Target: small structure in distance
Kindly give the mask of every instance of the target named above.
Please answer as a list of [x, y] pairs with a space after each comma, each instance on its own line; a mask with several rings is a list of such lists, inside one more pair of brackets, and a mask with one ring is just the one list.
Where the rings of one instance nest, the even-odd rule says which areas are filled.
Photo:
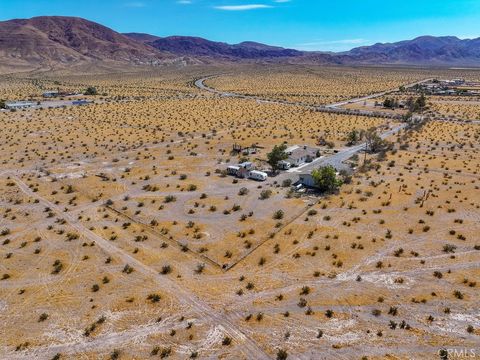
[[8, 109], [12, 110], [13, 109], [25, 109], [33, 107], [37, 104], [36, 103], [28, 101], [18, 101], [14, 102], [9, 102], [5, 103], [5, 108]]
[[260, 181], [265, 181], [268, 177], [267, 173], [261, 171], [255, 170], [253, 163], [249, 162], [245, 162], [237, 165], [232, 165], [227, 167], [227, 174], [241, 178], [246, 178], [255, 180]]
[[45, 98], [52, 98], [60, 96], [58, 90], [51, 90], [43, 92], [42, 96]]
[[287, 170], [293, 167], [297, 167], [302, 165], [306, 163], [309, 163], [320, 156], [320, 152], [319, 149], [307, 146], [308, 145], [301, 146], [295, 145], [286, 149], [285, 152], [288, 156], [288, 158], [279, 162], [279, 168], [283, 170]]

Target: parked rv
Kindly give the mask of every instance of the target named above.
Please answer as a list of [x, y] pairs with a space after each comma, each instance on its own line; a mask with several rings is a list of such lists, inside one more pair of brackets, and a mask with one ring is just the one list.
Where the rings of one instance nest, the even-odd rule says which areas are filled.
[[267, 173], [255, 170], [251, 170], [253, 171], [250, 171], [249, 178], [255, 180], [259, 181], [263, 181], [267, 180], [268, 176]]
[[239, 172], [240, 168], [239, 166], [231, 165], [233, 166], [228, 166], [227, 169], [227, 173], [230, 175], [237, 176]]
[[249, 162], [245, 162], [237, 165], [232, 165], [228, 166], [226, 171], [230, 175], [235, 176], [241, 178], [251, 179], [259, 181], [265, 181], [268, 176], [265, 172], [255, 170], [253, 163]]
[[282, 170], [287, 170], [291, 168], [291, 163], [287, 161], [283, 160], [278, 163], [278, 168]]

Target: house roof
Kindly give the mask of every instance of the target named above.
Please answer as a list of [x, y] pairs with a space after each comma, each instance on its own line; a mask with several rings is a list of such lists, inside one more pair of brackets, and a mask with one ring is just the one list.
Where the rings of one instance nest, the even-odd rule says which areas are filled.
[[298, 147], [292, 151], [286, 153], [290, 154], [289, 155], [288, 159], [291, 160], [296, 160], [304, 158], [308, 156], [315, 157], [318, 149], [314, 148], [305, 146], [306, 147]]

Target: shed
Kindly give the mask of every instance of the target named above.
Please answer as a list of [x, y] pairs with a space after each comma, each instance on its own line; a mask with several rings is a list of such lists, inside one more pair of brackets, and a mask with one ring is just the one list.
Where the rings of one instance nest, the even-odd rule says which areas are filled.
[[299, 183], [307, 187], [314, 187], [316, 186], [315, 181], [313, 177], [310, 173], [306, 173], [304, 174], [300, 174], [299, 177]]
[[251, 162], [246, 162], [242, 163], [238, 165], [239, 167], [244, 168], [247, 170], [252, 170], [253, 168], [253, 163]]
[[45, 98], [51, 98], [59, 96], [59, 92], [56, 90], [52, 90], [50, 91], [46, 91], [41, 95]]
[[5, 104], [5, 107], [8, 109], [22, 109], [29, 108], [35, 106], [35, 103], [33, 102], [23, 101], [19, 101], [17, 102], [10, 102]]

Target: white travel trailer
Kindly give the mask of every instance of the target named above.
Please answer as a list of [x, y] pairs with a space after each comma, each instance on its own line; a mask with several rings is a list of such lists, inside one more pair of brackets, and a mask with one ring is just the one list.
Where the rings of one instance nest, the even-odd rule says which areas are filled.
[[268, 175], [264, 172], [259, 171], [255, 170], [251, 170], [253, 171], [250, 171], [249, 178], [255, 180], [259, 181], [263, 181], [267, 180]]
[[237, 176], [240, 170], [240, 168], [241, 167], [237, 166], [231, 165], [233, 166], [228, 166], [227, 169], [227, 173], [234, 176]]
[[291, 168], [291, 163], [287, 161], [283, 160], [281, 160], [278, 164], [278, 168], [282, 170], [287, 170]]

